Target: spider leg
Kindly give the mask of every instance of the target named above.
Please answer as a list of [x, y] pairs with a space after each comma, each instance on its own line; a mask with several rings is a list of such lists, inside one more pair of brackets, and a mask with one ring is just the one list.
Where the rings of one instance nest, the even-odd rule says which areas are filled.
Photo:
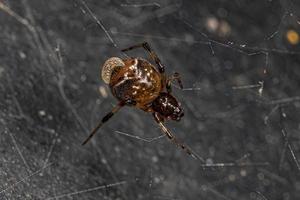
[[183, 89], [183, 85], [182, 83], [180, 74], [177, 72], [175, 72], [172, 76], [167, 79], [166, 84], [166, 89], [168, 93], [171, 93], [172, 91], [171, 85], [172, 81], [176, 80], [178, 84], [180, 89]]
[[124, 102], [120, 102], [118, 105], [113, 108], [111, 112], [107, 113], [98, 124], [91, 132], [89, 136], [88, 135], [87, 139], [81, 144], [84, 145], [95, 135], [99, 128], [101, 128], [102, 125], [106, 122], [117, 112], [126, 104]]
[[162, 130], [166, 135], [175, 145], [179, 147], [188, 154], [194, 157], [194, 158], [197, 157], [193, 154], [191, 149], [190, 149], [177, 139], [164, 124], [162, 120], [158, 115], [158, 113], [154, 113], [153, 115], [154, 115], [155, 120], [158, 124]]
[[146, 42], [143, 42], [143, 43], [135, 45], [132, 46], [125, 49], [120, 50], [123, 52], [124, 52], [138, 48], [144, 48], [150, 55], [151, 59], [153, 59], [156, 64], [157, 64], [159, 72], [164, 75], [165, 69], [164, 65], [161, 62], [161, 61], [155, 52], [151, 49], [150, 45]]

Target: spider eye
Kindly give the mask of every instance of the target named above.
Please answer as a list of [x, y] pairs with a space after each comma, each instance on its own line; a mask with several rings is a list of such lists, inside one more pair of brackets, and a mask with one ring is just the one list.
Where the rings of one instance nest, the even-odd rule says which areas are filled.
[[105, 61], [105, 62], [102, 68], [101, 76], [103, 80], [106, 84], [109, 84], [110, 82], [111, 75], [113, 71], [116, 67], [123, 67], [125, 65], [123, 61], [121, 61], [123, 60], [117, 57], [112, 57]]
[[173, 116], [172, 114], [172, 119], [177, 121], [181, 121], [179, 120], [184, 116], [184, 112], [182, 108], [181, 107], [177, 107], [174, 111]]

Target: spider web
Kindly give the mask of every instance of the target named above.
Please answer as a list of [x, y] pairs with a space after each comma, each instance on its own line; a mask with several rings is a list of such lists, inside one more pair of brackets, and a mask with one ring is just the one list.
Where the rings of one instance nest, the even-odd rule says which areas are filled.
[[[267, 0], [254, 2], [245, 0], [227, 1], [110, 1], [75, 0], [35, 1], [22, 0], [18, 2], [0, 1], [0, 25], [2, 32], [0, 36], [3, 47], [0, 51], [1, 128], [0, 147], [1, 158], [0, 183], [0, 199], [166, 199], [296, 199], [300, 198], [299, 129], [299, 57], [300, 51], [296, 36], [287, 36], [292, 31], [300, 33], [299, 2], [288, 0], [275, 1]], [[167, 74], [177, 71], [181, 74], [185, 88], [179, 91], [174, 84], [174, 93], [185, 109], [185, 118], [179, 123], [168, 122], [167, 126], [176, 136], [193, 150], [197, 159], [192, 158], [170, 143], [149, 115], [133, 108], [124, 108], [105, 125], [87, 146], [81, 147], [81, 143], [102, 116], [116, 104], [107, 86], [99, 80], [99, 66], [110, 56], [139, 56], [149, 58], [142, 49], [122, 54], [119, 49], [147, 40], [166, 66]]]

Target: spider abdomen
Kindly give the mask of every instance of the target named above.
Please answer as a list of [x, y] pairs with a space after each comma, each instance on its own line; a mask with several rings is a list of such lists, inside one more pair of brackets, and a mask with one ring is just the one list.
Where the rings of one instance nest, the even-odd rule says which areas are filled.
[[130, 100], [135, 102], [137, 107], [143, 108], [146, 105], [150, 103], [157, 98], [162, 88], [162, 82], [160, 74], [152, 64], [145, 60], [140, 58], [131, 58], [129, 59], [124, 59], [123, 61], [125, 65], [112, 73], [110, 80], [110, 87], [114, 96], [120, 101], [125, 101]]

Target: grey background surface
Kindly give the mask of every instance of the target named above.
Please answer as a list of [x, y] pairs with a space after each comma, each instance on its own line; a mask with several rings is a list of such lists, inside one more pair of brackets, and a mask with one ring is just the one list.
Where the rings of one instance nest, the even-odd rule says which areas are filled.
[[[295, 200], [300, 198], [300, 169], [298, 162], [300, 155], [299, 116], [300, 46], [289, 44], [285, 36], [288, 30], [300, 31], [300, 3], [295, 0], [227, 0], [192, 0], [135, 1], [57, 0], [5, 0], [0, 2], [0, 135], [0, 199], [170, 199], [203, 199], [207, 200], [226, 199]], [[124, 57], [118, 50], [143, 41], [148, 41], [166, 66], [167, 73], [179, 72], [182, 76], [185, 90], [174, 89], [174, 93], [185, 109], [185, 117], [179, 122], [168, 122], [167, 126], [198, 155], [198, 160], [188, 156], [164, 137], [150, 115], [133, 108], [124, 108], [103, 127], [87, 146], [80, 145], [93, 127], [117, 102], [99, 76], [100, 67], [107, 58], [114, 56]], [[127, 54], [149, 58], [143, 50], [135, 50]]]

